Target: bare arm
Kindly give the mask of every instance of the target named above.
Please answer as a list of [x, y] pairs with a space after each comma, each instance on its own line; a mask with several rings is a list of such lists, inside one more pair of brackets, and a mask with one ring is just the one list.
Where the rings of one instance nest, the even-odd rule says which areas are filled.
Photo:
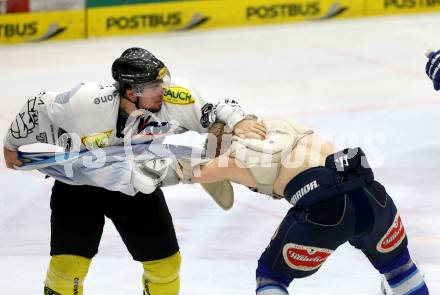
[[250, 138], [265, 139], [267, 131], [265, 126], [260, 122], [256, 120], [252, 119], [244, 119], [236, 124], [233, 131], [235, 135], [246, 138]]
[[208, 183], [215, 182], [223, 180], [227, 180], [241, 184], [246, 186], [255, 187], [256, 185], [255, 181], [250, 173], [249, 169], [245, 168], [233, 158], [228, 157], [223, 155], [224, 156], [217, 157], [205, 165], [202, 165], [199, 170], [194, 171], [194, 174], [192, 180], [195, 183]]
[[[274, 192], [279, 195], [283, 195], [285, 187], [290, 180], [303, 171], [311, 167], [322, 166], [325, 164], [325, 160], [328, 155], [334, 153], [334, 146], [318, 136], [313, 134], [302, 139], [284, 160], [281, 164], [280, 170], [274, 185]], [[243, 165], [236, 159], [223, 155], [215, 158], [195, 171], [192, 181], [196, 183], [209, 183], [223, 180], [227, 180], [250, 187], [256, 187], [257, 185], [249, 169], [243, 167]]]
[[23, 163], [19, 160], [18, 153], [17, 151], [10, 150], [5, 147], [3, 148], [4, 154], [4, 156], [7, 168], [15, 169], [14, 168], [14, 166], [21, 166], [22, 164]]

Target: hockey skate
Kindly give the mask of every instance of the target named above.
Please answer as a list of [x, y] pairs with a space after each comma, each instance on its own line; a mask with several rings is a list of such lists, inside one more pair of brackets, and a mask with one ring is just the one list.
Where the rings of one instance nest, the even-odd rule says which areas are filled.
[[393, 293], [390, 287], [385, 278], [386, 277], [382, 277], [381, 284], [380, 289], [381, 287], [381, 294], [384, 295], [393, 295]]

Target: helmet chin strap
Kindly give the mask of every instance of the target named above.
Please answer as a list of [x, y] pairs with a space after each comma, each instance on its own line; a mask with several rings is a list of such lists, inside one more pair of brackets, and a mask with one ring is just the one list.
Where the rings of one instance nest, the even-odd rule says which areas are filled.
[[140, 109], [139, 103], [140, 99], [140, 96], [136, 96], [137, 99], [135, 103], [137, 109]]
[[140, 86], [134, 86], [133, 88], [134, 92], [134, 96], [135, 95], [137, 99], [135, 103], [135, 104], [138, 110], [139, 109], [140, 109], [139, 105], [139, 101], [142, 94], [142, 92], [140, 88], [138, 87]]
[[[132, 100], [125, 96], [121, 96], [121, 99], [124, 100], [128, 101], [130, 104], [134, 104], [136, 108], [136, 109], [140, 109], [139, 102], [139, 98], [141, 97], [137, 96], [136, 97], [137, 99], [134, 103]], [[130, 108], [125, 107], [121, 109], [125, 110], [123, 111], [126, 112], [128, 115], [130, 112]]]

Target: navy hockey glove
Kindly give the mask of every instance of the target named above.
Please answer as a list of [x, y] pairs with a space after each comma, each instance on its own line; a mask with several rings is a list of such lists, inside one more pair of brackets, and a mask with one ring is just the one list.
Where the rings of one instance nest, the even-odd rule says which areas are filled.
[[428, 57], [429, 59], [426, 65], [426, 73], [431, 80], [433, 81], [433, 85], [435, 90], [439, 90], [440, 88], [440, 65], [439, 67], [440, 59], [440, 50], [437, 50], [439, 51], [429, 53]]

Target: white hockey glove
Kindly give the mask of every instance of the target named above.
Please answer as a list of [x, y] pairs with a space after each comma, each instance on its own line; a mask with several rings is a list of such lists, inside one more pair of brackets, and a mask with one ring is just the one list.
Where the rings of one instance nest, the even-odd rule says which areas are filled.
[[151, 159], [139, 162], [135, 162], [132, 175], [132, 183], [134, 187], [145, 194], [149, 194], [153, 192], [157, 187], [161, 187], [175, 185], [179, 183], [179, 178], [176, 172], [175, 160], [171, 158], [158, 158], [154, 159]]

